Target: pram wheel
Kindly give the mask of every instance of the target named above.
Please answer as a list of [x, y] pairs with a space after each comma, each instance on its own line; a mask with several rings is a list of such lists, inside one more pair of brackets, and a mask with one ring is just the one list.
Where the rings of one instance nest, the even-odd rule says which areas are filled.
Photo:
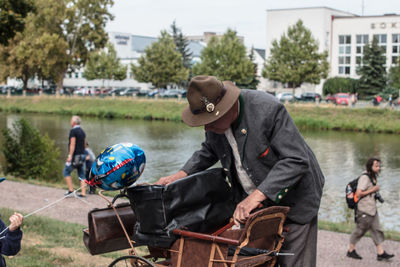
[[138, 256], [132, 255], [128, 255], [130, 256], [123, 256], [118, 258], [112, 262], [109, 266], [110, 267], [155, 267], [155, 265], [153, 263], [146, 259]]

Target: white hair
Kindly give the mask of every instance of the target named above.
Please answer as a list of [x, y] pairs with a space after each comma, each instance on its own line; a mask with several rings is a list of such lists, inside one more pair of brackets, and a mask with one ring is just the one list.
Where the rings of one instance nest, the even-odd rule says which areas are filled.
[[80, 125], [81, 121], [80, 117], [75, 115], [73, 117], [72, 115], [71, 121], [78, 125]]

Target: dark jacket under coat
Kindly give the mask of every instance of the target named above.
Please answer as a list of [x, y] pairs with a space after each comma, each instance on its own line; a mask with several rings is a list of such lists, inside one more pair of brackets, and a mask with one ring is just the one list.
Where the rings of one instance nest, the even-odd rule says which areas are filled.
[[[17, 230], [11, 232], [7, 229], [4, 233], [2, 233], [0, 237], [5, 237], [0, 239], [0, 267], [5, 267], [6, 265], [5, 261], [2, 255], [11, 256], [16, 255], [19, 251], [21, 247], [22, 232], [19, 227]], [[2, 232], [6, 227], [6, 226], [2, 220], [0, 218], [0, 232]]]
[[[302, 224], [308, 223], [317, 216], [324, 183], [324, 177], [315, 156], [301, 135], [284, 106], [271, 95], [265, 92], [250, 90], [242, 90], [240, 104], [241, 114], [240, 123], [233, 128], [233, 133], [237, 142], [242, 164], [255, 185], [269, 200], [265, 202], [268, 206], [275, 205], [289, 206], [291, 209], [287, 217], [294, 222]], [[230, 145], [224, 134], [218, 134], [211, 132], [206, 132], [206, 139], [202, 144], [201, 149], [195, 152], [182, 169], [185, 173], [191, 174], [208, 168], [220, 161], [230, 180], [235, 193], [235, 198], [238, 202], [246, 196], [237, 179], [233, 155]]]

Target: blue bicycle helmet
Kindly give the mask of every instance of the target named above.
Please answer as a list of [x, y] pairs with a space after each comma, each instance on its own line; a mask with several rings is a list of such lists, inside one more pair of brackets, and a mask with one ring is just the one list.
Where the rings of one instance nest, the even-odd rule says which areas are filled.
[[130, 143], [121, 143], [106, 148], [98, 155], [91, 168], [89, 178], [85, 181], [90, 185], [99, 187], [105, 190], [118, 190], [132, 185], [141, 175], [144, 169], [146, 161], [144, 151], [139, 147]]

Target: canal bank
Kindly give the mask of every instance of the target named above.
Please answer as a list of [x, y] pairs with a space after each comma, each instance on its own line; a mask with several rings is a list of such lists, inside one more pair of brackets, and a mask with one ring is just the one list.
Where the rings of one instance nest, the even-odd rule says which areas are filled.
[[[83, 116], [113, 119], [117, 118], [124, 119], [135, 119], [152, 120], [181, 121], [181, 113], [183, 109], [187, 104], [185, 99], [151, 99], [128, 97], [113, 98], [109, 97], [100, 98], [96, 97], [71, 97], [37, 96], [28, 97], [16, 96], [8, 98], [5, 96], [0, 96], [0, 112], [13, 113], [36, 113], [66, 115], [78, 115]], [[355, 108], [336, 106], [324, 103], [317, 104], [313, 103], [298, 103], [285, 105], [299, 129], [347, 131], [374, 133], [381, 133], [400, 134], [400, 111], [387, 108], [375, 108], [371, 107], [361, 108]]]

